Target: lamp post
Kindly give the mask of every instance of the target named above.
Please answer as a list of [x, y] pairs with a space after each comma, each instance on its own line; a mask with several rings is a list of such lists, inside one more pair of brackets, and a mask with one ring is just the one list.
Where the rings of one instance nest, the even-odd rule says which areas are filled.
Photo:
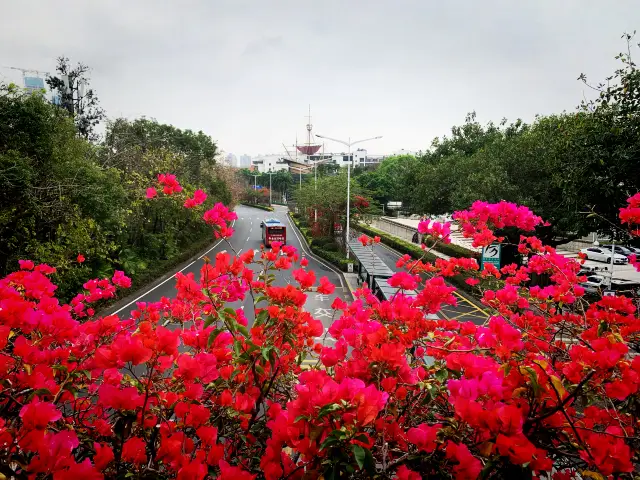
[[268, 173], [270, 180], [270, 186], [269, 190], [270, 198], [270, 203], [269, 201], [270, 207], [272, 204], [272, 175], [276, 173], [274, 172], [272, 172], [270, 168]]
[[351, 147], [356, 144], [371, 140], [374, 140], [382, 138], [382, 136], [368, 138], [352, 142], [350, 138], [346, 141], [336, 139], [316, 134], [317, 137], [337, 142], [342, 144], [348, 147], [348, 151], [347, 190], [346, 228], [345, 231], [346, 258], [349, 259], [349, 250], [348, 246], [349, 238], [350, 214], [350, 173], [352, 160], [351, 155]]

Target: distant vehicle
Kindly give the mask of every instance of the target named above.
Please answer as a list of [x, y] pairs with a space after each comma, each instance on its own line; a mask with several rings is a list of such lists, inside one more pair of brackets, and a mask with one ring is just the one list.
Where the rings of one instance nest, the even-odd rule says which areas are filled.
[[[586, 255], [586, 259], [610, 263], [611, 263], [611, 250], [601, 247], [591, 247], [580, 250], [580, 252]], [[625, 256], [614, 252], [613, 259], [615, 264], [624, 265], [628, 263], [628, 258]]]
[[[616, 245], [614, 248], [615, 253], [618, 254], [628, 257], [634, 254], [634, 253], [631, 249], [622, 246]], [[611, 251], [611, 245], [603, 245], [605, 246], [600, 246], [600, 248], [605, 249], [609, 252]]]
[[632, 253], [636, 255], [640, 255], [640, 249], [639, 247], [629, 246], [625, 246], [625, 248], [626, 248], [632, 252]]
[[273, 218], [266, 220], [260, 224], [262, 231], [262, 238], [263, 244], [267, 247], [271, 247], [272, 242], [281, 242], [282, 244], [286, 244], [286, 227], [280, 220]]
[[586, 281], [580, 283], [579, 285], [583, 287], [586, 293], [597, 294], [600, 290], [600, 289], [606, 286], [605, 282], [605, 278], [599, 275], [591, 275], [586, 278]]

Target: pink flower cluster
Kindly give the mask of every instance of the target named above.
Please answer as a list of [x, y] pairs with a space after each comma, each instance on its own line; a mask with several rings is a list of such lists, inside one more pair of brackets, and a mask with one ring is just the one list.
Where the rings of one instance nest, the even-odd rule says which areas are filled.
[[503, 201], [493, 204], [477, 201], [472, 204], [471, 209], [454, 213], [453, 218], [458, 221], [461, 226], [462, 232], [465, 238], [473, 238], [473, 247], [487, 246], [499, 239], [494, 235], [492, 229], [502, 229], [508, 227], [515, 227], [525, 231], [533, 231], [535, 227], [543, 223], [542, 219], [526, 207]]
[[451, 243], [450, 237], [451, 233], [450, 226], [452, 225], [448, 222], [443, 223], [427, 221], [421, 221], [418, 226], [418, 232], [424, 235], [428, 235], [432, 239], [436, 241], [440, 241], [446, 244]]
[[193, 208], [202, 204], [207, 200], [207, 194], [203, 190], [199, 189], [194, 192], [193, 197], [186, 198], [184, 205], [185, 208]]

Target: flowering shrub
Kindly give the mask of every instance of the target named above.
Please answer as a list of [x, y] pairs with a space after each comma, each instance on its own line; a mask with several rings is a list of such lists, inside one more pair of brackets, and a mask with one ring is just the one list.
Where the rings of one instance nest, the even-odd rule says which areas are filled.
[[[336, 298], [332, 306], [337, 315], [328, 332], [336, 343], [326, 347], [315, 340], [325, 332], [322, 323], [303, 309], [308, 291], [316, 286], [316, 277], [292, 246], [273, 245], [270, 250], [221, 253], [203, 265], [200, 276], [177, 274], [177, 297], [139, 306], [130, 318], [96, 317], [89, 305], [130, 284], [123, 272], [116, 272], [112, 279], [90, 280], [70, 305], [59, 304], [54, 295], [56, 288], [49, 279], [55, 268], [23, 260], [20, 269], [0, 281], [0, 474], [5, 478], [101, 479], [106, 478], [250, 479], [355, 478], [414, 479], [423, 478], [630, 478], [637, 467], [640, 358], [632, 356], [638, 345], [640, 326], [631, 298], [609, 296], [589, 305], [583, 301], [577, 261], [564, 258], [531, 237], [522, 237], [520, 249], [532, 255], [526, 266], [489, 267], [480, 273], [474, 259], [453, 259], [432, 264], [402, 258], [398, 265], [407, 270], [393, 277], [392, 283], [403, 290], [422, 284], [415, 299], [398, 293], [392, 302], [379, 302], [367, 289], [359, 290], [352, 305]], [[494, 312], [484, 325], [432, 318], [442, 305], [455, 303], [454, 290], [443, 278], [461, 269], [502, 281], [500, 289], [483, 291], [483, 303]], [[514, 206], [484, 204], [457, 216], [466, 235], [489, 239], [488, 226], [511, 225], [530, 231], [540, 221], [528, 211]], [[227, 224], [236, 216], [218, 204], [204, 214], [204, 220], [226, 239], [233, 233]], [[227, 306], [250, 295], [255, 307], [255, 320], [250, 326], [243, 310]], [[275, 270], [292, 269], [296, 285], [274, 286]], [[551, 286], [526, 288], [530, 273], [548, 273]], [[299, 365], [312, 354], [319, 358], [317, 366], [304, 372]], [[330, 294], [334, 287], [322, 277], [317, 291]]]

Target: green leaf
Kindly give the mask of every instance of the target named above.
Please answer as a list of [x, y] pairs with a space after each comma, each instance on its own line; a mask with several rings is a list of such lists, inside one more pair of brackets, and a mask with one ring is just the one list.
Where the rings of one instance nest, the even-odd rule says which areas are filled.
[[238, 330], [246, 337], [249, 337], [249, 333], [248, 329], [244, 326], [235, 322]]
[[447, 369], [446, 368], [442, 368], [442, 369], [436, 371], [435, 376], [438, 381], [442, 383], [444, 383], [448, 378], [449, 374]]
[[357, 463], [359, 468], [362, 470], [364, 466], [366, 457], [365, 449], [362, 446], [355, 444], [352, 447], [355, 459]]
[[319, 413], [318, 414], [318, 419], [319, 419], [332, 412], [334, 412], [341, 409], [343, 407], [339, 404], [335, 403], [327, 405], [326, 405], [320, 409]]
[[369, 440], [365, 434], [360, 434], [356, 436], [355, 435], [354, 440], [360, 441], [366, 443], [369, 441]]
[[256, 317], [256, 319], [254, 325], [257, 326], [264, 324], [264, 323], [268, 317], [268, 313], [266, 310], [262, 310]]
[[215, 339], [221, 332], [221, 330], [219, 329], [215, 329], [215, 330], [211, 332], [208, 339], [207, 346], [211, 346], [211, 345]]
[[265, 347], [267, 348], [263, 348], [261, 354], [265, 361], [269, 361], [269, 353], [272, 347]]

